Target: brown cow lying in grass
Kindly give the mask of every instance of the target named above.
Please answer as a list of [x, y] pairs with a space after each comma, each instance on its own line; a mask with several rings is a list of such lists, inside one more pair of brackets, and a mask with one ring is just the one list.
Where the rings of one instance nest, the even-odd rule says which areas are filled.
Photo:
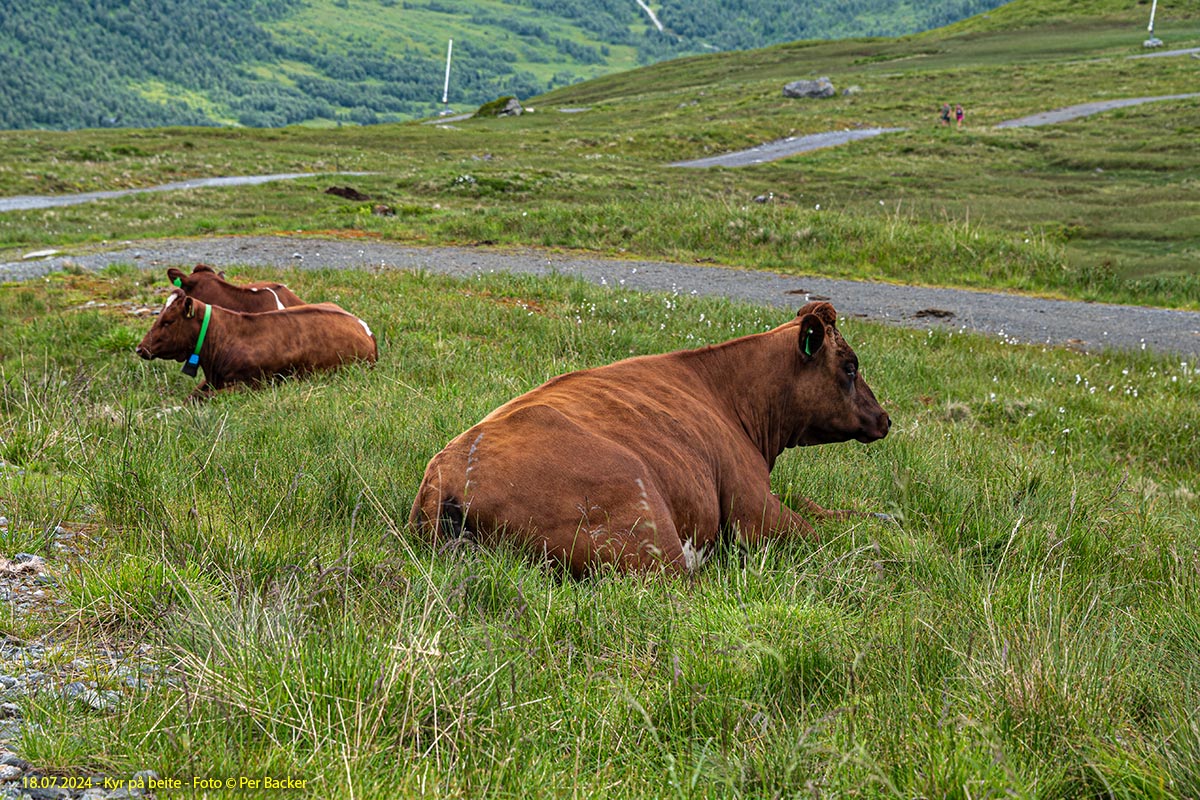
[[190, 394], [193, 399], [240, 383], [255, 386], [274, 378], [334, 369], [350, 361], [376, 362], [378, 343], [365, 322], [332, 303], [305, 305], [278, 311], [243, 313], [200, 302], [177, 288], [169, 295], [160, 314], [135, 351], [144, 359], [162, 358], [185, 362], [184, 372], [195, 376], [197, 367], [204, 370], [205, 380]]
[[173, 267], [167, 270], [169, 280], [175, 286], [183, 289], [186, 294], [205, 303], [236, 311], [249, 312], [263, 312], [304, 305], [304, 301], [282, 283], [264, 281], [243, 285], [236, 285], [225, 280], [223, 272], [218, 272], [208, 265], [198, 263], [190, 274]]
[[[784, 448], [847, 441], [871, 442], [887, 435], [891, 421], [859, 373], [857, 357], [836, 328], [836, 311], [827, 303], [810, 303], [791, 321], [775, 329], [701, 349], [640, 357], [560, 376], [504, 404], [446, 446], [429, 462], [410, 515], [410, 525], [431, 539], [469, 535], [481, 541], [511, 540], [581, 576], [607, 562], [622, 570], [657, 568], [678, 572], [694, 570], [724, 537], [748, 545], [772, 536], [815, 535], [811, 524], [772, 494], [768, 476]], [[805, 509], [816, 517], [844, 516], [852, 512], [829, 511], [805, 499]]]

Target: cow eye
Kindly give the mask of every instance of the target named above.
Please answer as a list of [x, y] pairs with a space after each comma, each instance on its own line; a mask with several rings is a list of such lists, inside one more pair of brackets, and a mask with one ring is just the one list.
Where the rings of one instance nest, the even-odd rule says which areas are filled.
[[858, 368], [857, 364], [850, 362], [844, 366], [845, 372], [850, 379], [853, 379], [857, 376]]

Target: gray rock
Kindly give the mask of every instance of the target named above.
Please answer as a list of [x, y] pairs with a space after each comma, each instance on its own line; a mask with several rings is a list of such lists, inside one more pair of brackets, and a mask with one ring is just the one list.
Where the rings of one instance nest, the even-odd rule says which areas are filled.
[[156, 771], [152, 770], [143, 770], [134, 774], [131, 780], [131, 783], [145, 785], [145, 783], [152, 780], [157, 781], [160, 777]]
[[71, 793], [68, 789], [56, 787], [50, 788], [34, 788], [26, 789], [23, 796], [32, 800], [69, 800]]
[[[8, 702], [0, 704], [0, 719], [20, 719], [23, 715], [20, 706], [14, 703]], [[0, 763], [4, 763], [1, 758]]]
[[0, 765], [16, 767], [23, 771], [30, 768], [30, 763], [20, 757], [16, 753], [8, 752], [0, 756]]
[[836, 90], [828, 77], [821, 77], [814, 80], [799, 80], [788, 83], [783, 88], [783, 96], [793, 98], [821, 98], [835, 96]]
[[74, 699], [94, 710], [101, 711], [107, 710], [119, 703], [121, 699], [120, 693], [112, 690], [108, 690], [101, 692], [82, 682], [76, 681], [66, 685], [61, 692], [67, 699]]

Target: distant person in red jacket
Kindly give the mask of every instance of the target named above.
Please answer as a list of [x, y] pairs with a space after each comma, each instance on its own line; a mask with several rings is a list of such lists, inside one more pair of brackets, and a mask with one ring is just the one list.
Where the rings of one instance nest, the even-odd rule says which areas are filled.
[[955, 115], [957, 126], [957, 128], [961, 129], [964, 119], [964, 110], [961, 104], [956, 104], [955, 111]]

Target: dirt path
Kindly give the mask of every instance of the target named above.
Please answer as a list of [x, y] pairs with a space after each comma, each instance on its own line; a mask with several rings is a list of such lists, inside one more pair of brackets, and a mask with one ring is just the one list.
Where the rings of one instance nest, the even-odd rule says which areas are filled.
[[728, 167], [738, 167], [772, 161], [800, 153], [838, 145], [891, 132], [905, 131], [905, 128], [893, 127], [891, 128], [869, 128], [821, 133], [783, 139], [770, 142], [745, 150], [689, 161], [673, 162], [667, 166], [697, 168], [717, 166]]
[[[48, 196], [35, 195], [0, 198], [0, 213], [9, 211], [30, 210], [75, 205], [103, 199], [117, 198], [133, 194], [212, 187], [256, 185], [271, 182], [318, 176], [323, 173], [281, 173], [265, 175], [200, 178], [149, 187]], [[324, 173], [328, 175], [363, 175], [368, 173], [356, 172]]]
[[1200, 97], [1200, 93], [1190, 93], [1163, 96], [1121, 99], [1079, 104], [998, 123], [995, 127], [999, 128], [1020, 127], [1029, 127], [1060, 123], [1119, 108], [1153, 102], [1187, 99]]
[[809, 299], [830, 299], [842, 315], [905, 327], [976, 331], [1014, 342], [1067, 346], [1094, 352], [1105, 349], [1157, 351], [1193, 360], [1200, 356], [1200, 312], [1051, 300], [1008, 294], [781, 275], [765, 272], [664, 262], [612, 260], [527, 249], [426, 248], [363, 240], [331, 240], [294, 237], [215, 237], [193, 240], [154, 240], [125, 244], [113, 250], [78, 256], [54, 256], [40, 260], [0, 263], [0, 281], [30, 279], [73, 265], [95, 271], [115, 262], [161, 271], [172, 265], [188, 269], [200, 261], [219, 267], [405, 269], [462, 277], [498, 272], [540, 275], [568, 275], [611, 288], [707, 296], [721, 296], [793, 311]]

